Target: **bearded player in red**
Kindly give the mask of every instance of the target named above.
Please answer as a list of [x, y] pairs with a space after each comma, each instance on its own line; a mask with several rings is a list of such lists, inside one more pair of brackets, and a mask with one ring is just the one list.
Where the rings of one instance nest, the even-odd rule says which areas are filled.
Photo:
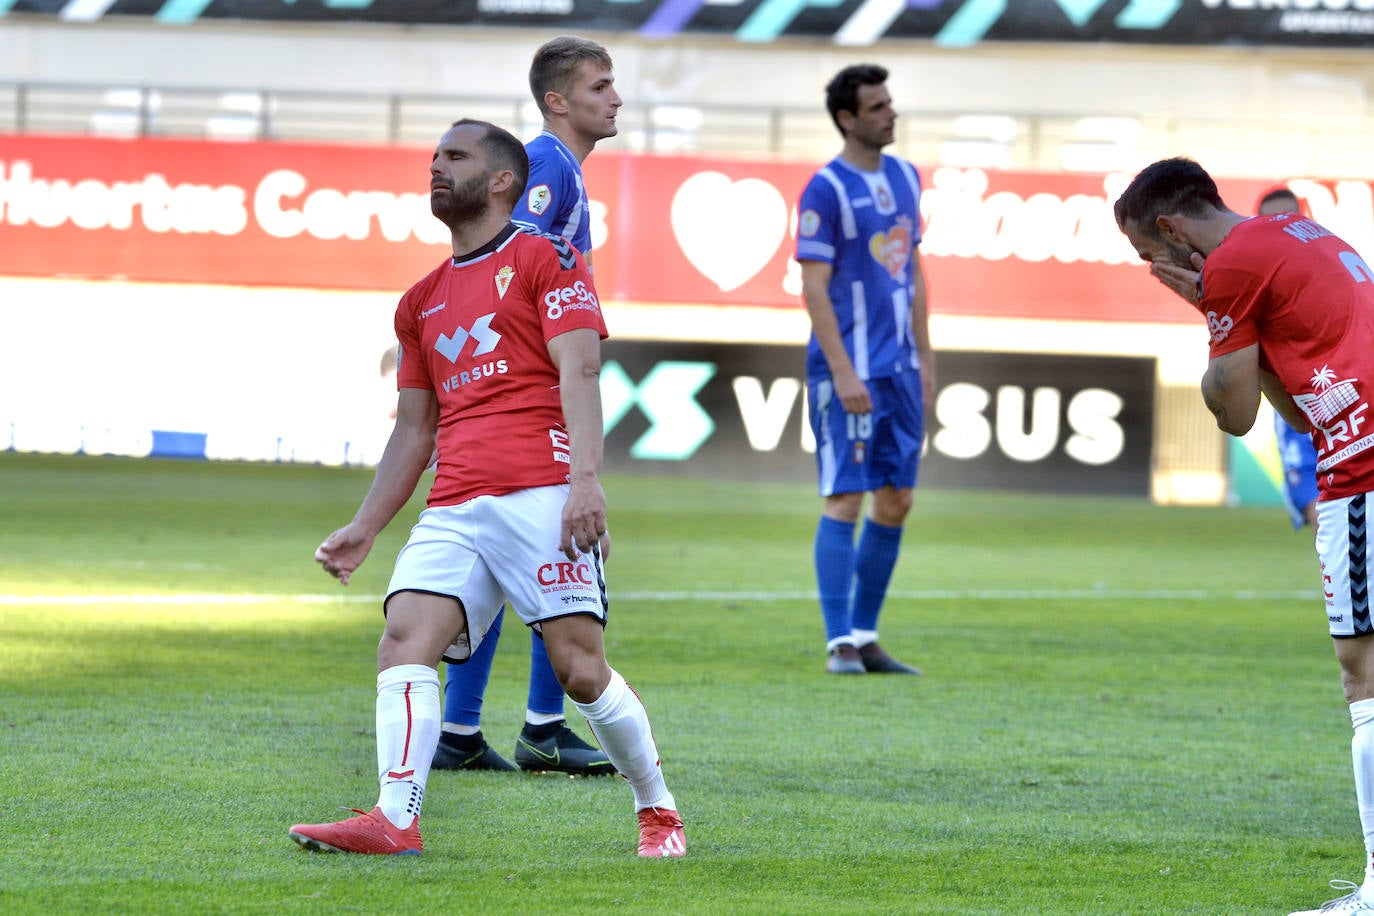
[[1317, 551], [1321, 562], [1327, 617], [1354, 728], [1352, 747], [1357, 800], [1366, 848], [1364, 883], [1330, 882], [1345, 894], [1315, 910], [1292, 914], [1374, 914], [1374, 642], [1369, 600], [1371, 557], [1367, 542], [1369, 494], [1374, 491], [1374, 415], [1363, 387], [1374, 384], [1374, 273], [1352, 247], [1310, 219], [1294, 212], [1247, 218], [1228, 209], [1210, 176], [1194, 161], [1178, 158], [1156, 162], [1140, 172], [1115, 204], [1116, 223], [1157, 278], [1200, 310], [1210, 330], [1210, 360], [1201, 385], [1205, 402], [1223, 431], [1239, 437], [1255, 423], [1261, 392], [1290, 426], [1310, 433], [1318, 456]]
[[397, 421], [370, 488], [352, 522], [329, 535], [314, 555], [326, 571], [346, 585], [381, 531], [408, 501], [437, 444], [438, 466], [428, 503], [399, 555], [383, 607], [386, 620], [379, 646], [376, 713], [380, 793], [376, 808], [340, 822], [291, 827], [290, 837], [307, 850], [418, 856], [422, 850], [418, 817], [441, 726], [438, 661], [461, 663], [483, 639], [504, 601], [543, 636], [556, 676], [619, 773], [631, 784], [639, 823], [639, 856], [685, 856], [683, 825], [660, 769], [658, 754], [643, 703], [605, 659], [603, 635], [608, 605], [602, 564], [608, 545], [605, 496], [599, 478], [603, 449], [599, 385], [600, 341], [607, 334], [592, 280], [582, 256], [563, 239], [519, 228], [509, 219], [529, 177], [527, 152], [514, 135], [485, 121], [461, 120], [444, 133], [431, 161], [431, 211], [451, 229], [453, 256], [402, 296], [394, 323], [400, 346]]

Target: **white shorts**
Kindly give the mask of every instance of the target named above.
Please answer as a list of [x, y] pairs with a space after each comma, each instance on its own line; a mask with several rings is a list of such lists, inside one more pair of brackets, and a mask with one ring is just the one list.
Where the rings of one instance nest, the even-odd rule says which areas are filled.
[[458, 505], [427, 508], [420, 514], [408, 541], [399, 554], [387, 593], [387, 600], [400, 591], [416, 591], [452, 597], [460, 602], [467, 616], [467, 631], [444, 654], [444, 661], [464, 661], [478, 645], [506, 601], [526, 624], [538, 630], [540, 621], [576, 614], [592, 615], [605, 625], [608, 599], [599, 549], [570, 562], [558, 547], [562, 514], [570, 487], [563, 484], [523, 490], [500, 496], [481, 496]]
[[1316, 547], [1322, 570], [1323, 584], [1330, 634], [1333, 638], [1352, 638], [1374, 633], [1370, 614], [1369, 583], [1374, 573], [1371, 569], [1366, 506], [1368, 493], [1340, 499], [1317, 501], [1318, 521]]

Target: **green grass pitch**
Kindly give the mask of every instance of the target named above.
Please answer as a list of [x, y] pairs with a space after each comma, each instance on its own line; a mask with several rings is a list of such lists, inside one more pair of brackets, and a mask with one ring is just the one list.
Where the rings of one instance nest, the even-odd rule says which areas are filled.
[[[352, 514], [371, 473], [327, 468], [0, 454], [0, 911], [7, 913], [563, 913], [1278, 914], [1321, 902], [1329, 878], [1359, 879], [1362, 850], [1348, 754], [1350, 728], [1325, 627], [1312, 544], [1276, 509], [1162, 508], [1135, 501], [979, 492], [919, 492], [881, 628], [884, 645], [927, 671], [924, 679], [826, 676], [810, 556], [818, 500], [810, 487], [611, 476], [610, 659], [643, 696], [688, 829], [685, 861], [638, 861], [630, 790], [620, 781], [449, 772], [431, 775], [422, 822], [427, 852], [416, 860], [303, 853], [285, 835], [291, 823], [335, 819], [339, 806], [370, 808], [377, 798], [373, 702], [380, 596], [420, 500], [395, 521], [347, 590], [312, 563], [314, 546]], [[513, 625], [501, 641], [483, 731], [508, 754], [523, 715], [529, 637]]]

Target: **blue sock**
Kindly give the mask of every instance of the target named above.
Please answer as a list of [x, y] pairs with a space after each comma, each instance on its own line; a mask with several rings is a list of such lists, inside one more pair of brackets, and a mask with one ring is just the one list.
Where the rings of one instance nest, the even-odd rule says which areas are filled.
[[531, 630], [532, 639], [528, 701], [527, 708], [530, 712], [543, 715], [564, 715], [564, 691], [552, 668], [543, 639]]
[[850, 604], [854, 574], [855, 552], [853, 540], [856, 525], [821, 516], [817, 527], [814, 548], [814, 561], [821, 609], [828, 643], [840, 637], [849, 637], [852, 627]]
[[502, 608], [475, 652], [463, 664], [447, 664], [443, 709], [443, 723], [448, 724], [479, 728], [484, 695], [500, 635], [504, 612]]
[[899, 552], [902, 528], [885, 526], [867, 519], [860, 533], [855, 560], [855, 584], [852, 627], [857, 630], [877, 631], [879, 615]]

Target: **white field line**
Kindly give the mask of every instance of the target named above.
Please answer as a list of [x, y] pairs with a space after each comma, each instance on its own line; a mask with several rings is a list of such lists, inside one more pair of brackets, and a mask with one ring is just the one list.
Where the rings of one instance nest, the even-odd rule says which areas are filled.
[[[888, 592], [889, 599], [913, 601], [1133, 601], [1142, 600], [1169, 601], [1310, 601], [1318, 599], [1318, 590], [1132, 589], [1088, 588], [1080, 589], [943, 589]], [[294, 594], [190, 593], [186, 594], [28, 595], [0, 594], [0, 606], [44, 606], [140, 605], [151, 606], [228, 605], [235, 606], [347, 603], [381, 603], [384, 596], [378, 593]], [[719, 603], [742, 602], [751, 603], [817, 601], [816, 591], [665, 591], [611, 592], [612, 603], [637, 603], [693, 601]]]

